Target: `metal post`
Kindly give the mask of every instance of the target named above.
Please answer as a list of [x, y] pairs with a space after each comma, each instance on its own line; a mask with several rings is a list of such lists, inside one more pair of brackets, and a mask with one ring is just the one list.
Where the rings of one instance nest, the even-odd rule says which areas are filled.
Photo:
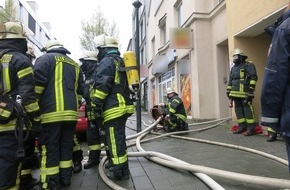
[[[133, 2], [133, 6], [135, 7], [135, 15], [136, 27], [135, 44], [135, 49], [136, 59], [139, 75], [140, 73], [140, 57], [139, 40], [139, 9], [142, 5], [142, 3], [138, 0], [137, 0]], [[141, 86], [140, 84], [140, 89], [137, 93], [136, 107], [137, 121], [137, 132], [139, 132], [142, 130], [141, 125], [141, 90]]]

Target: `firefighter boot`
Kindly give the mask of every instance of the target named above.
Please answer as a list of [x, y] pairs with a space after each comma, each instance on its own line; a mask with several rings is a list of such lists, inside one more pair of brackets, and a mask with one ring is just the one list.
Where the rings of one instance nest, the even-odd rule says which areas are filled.
[[33, 187], [38, 185], [39, 183], [39, 181], [37, 179], [33, 178], [31, 174], [26, 175], [22, 176], [20, 178], [20, 183], [19, 190], [28, 190], [33, 188]]
[[108, 170], [110, 171], [106, 174], [108, 178], [112, 179], [113, 180], [128, 180], [129, 178], [129, 172], [130, 174], [129, 169], [128, 162], [126, 162], [126, 163], [118, 165], [115, 165]]
[[73, 173], [78, 173], [82, 171], [82, 165], [81, 161], [75, 161], [73, 164]]
[[88, 169], [98, 165], [100, 161], [100, 150], [91, 150], [89, 153], [89, 158], [87, 162], [84, 166], [84, 169]]
[[268, 137], [267, 142], [273, 142], [277, 140], [277, 133], [269, 132], [269, 136]]
[[83, 159], [83, 151], [81, 150], [76, 150], [78, 151], [74, 151], [73, 154], [73, 173], [78, 173], [82, 171], [82, 162], [81, 162]]
[[239, 129], [238, 130], [233, 132], [233, 134], [240, 134], [245, 132], [246, 130], [247, 132], [247, 128], [245, 127], [239, 126]]
[[253, 136], [254, 134], [254, 129], [248, 129], [248, 130], [245, 134], [245, 136]]
[[113, 167], [113, 164], [111, 160], [109, 158], [107, 162], [105, 165], [105, 169], [109, 169], [109, 168]]
[[60, 190], [61, 188], [59, 183], [58, 181], [60, 180], [54, 179], [49, 179], [48, 186], [49, 187], [43, 188], [41, 182], [39, 185], [39, 190], [43, 190], [47, 189], [52, 190]]

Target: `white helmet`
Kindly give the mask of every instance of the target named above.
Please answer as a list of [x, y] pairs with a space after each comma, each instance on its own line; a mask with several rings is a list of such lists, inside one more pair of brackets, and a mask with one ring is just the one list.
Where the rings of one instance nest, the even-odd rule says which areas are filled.
[[84, 51], [81, 57], [82, 58], [79, 58], [80, 61], [85, 60], [87, 60], [98, 61], [97, 57], [98, 53], [94, 51]]
[[167, 95], [173, 93], [174, 93], [176, 92], [172, 89], [174, 88], [168, 87], [166, 91]]
[[107, 34], [101, 34], [103, 35], [96, 36], [94, 39], [95, 46], [96, 48], [100, 48], [111, 47], [118, 48], [118, 41], [115, 37], [106, 35]]
[[25, 39], [28, 37], [25, 34], [22, 24], [22, 23], [16, 21], [14, 22], [7, 22], [0, 25], [0, 40], [3, 39]]
[[63, 47], [63, 43], [62, 45], [59, 41], [55, 40], [50, 40], [46, 43], [45, 48], [46, 52], [47, 51], [57, 48]]
[[241, 49], [235, 49], [233, 55], [233, 56], [238, 55], [240, 55], [247, 58], [247, 57], [243, 52]]

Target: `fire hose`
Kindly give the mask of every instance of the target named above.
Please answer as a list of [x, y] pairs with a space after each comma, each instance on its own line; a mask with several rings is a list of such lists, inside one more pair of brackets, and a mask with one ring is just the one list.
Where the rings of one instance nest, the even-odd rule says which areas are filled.
[[[146, 132], [142, 131], [137, 135], [139, 135], [136, 140], [137, 149], [142, 152], [134, 153], [128, 153], [129, 156], [145, 156], [149, 159], [153, 161], [171, 168], [180, 169], [193, 172], [199, 172], [203, 174], [211, 175], [237, 181], [260, 185], [269, 187], [290, 188], [290, 180], [280, 179], [275, 178], [265, 177], [243, 174], [206, 167], [190, 164], [184, 162], [172, 157], [168, 156], [164, 154], [151, 151], [147, 152], [141, 148], [140, 142], [146, 142], [158, 138], [168, 136], [182, 139], [195, 141], [223, 146], [250, 152], [255, 153], [274, 160], [286, 165], [288, 164], [287, 161], [269, 154], [256, 150], [234, 145], [230, 145], [223, 143], [209, 141], [185, 137], [176, 136], [175, 134], [179, 134], [182, 132], [176, 132], [164, 134], [159, 136], [144, 140], [140, 140], [144, 137], [150, 132], [159, 121], [157, 119], [153, 124], [146, 128]], [[198, 130], [204, 130], [209, 129], [220, 124], [220, 122], [212, 126], [203, 128]], [[117, 185], [112, 189], [117, 189], [122, 188]], [[196, 130], [191, 130], [185, 132], [189, 132], [198, 131]], [[133, 139], [130, 136], [126, 139]], [[132, 144], [128, 146], [133, 146], [133, 142]], [[103, 177], [101, 176], [104, 181], [106, 182]], [[220, 189], [224, 189], [221, 186]], [[102, 166], [102, 164], [99, 165]]]

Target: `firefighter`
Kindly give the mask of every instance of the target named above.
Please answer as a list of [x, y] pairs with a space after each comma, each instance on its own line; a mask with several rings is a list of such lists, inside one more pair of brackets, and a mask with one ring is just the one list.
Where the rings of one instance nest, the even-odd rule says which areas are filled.
[[185, 110], [184, 105], [182, 101], [176, 92], [170, 87], [168, 87], [166, 91], [167, 95], [168, 102], [166, 106], [165, 104], [165, 107], [167, 114], [165, 118], [166, 123], [165, 126], [165, 130], [169, 132], [180, 131], [184, 131], [189, 130], [188, 125], [186, 121], [187, 119], [187, 115]]
[[[26, 36], [21, 22], [14, 22], [7, 22], [0, 25], [0, 55], [1, 59], [0, 70], [0, 146], [0, 189], [19, 189], [19, 179], [21, 163], [20, 163], [24, 156], [23, 141], [24, 134], [20, 131], [25, 130], [31, 126], [32, 126], [32, 130], [38, 130], [41, 126], [40, 112], [35, 93], [35, 86], [33, 76], [33, 70], [31, 66], [30, 61], [26, 55], [27, 46]], [[23, 128], [22, 122], [25, 122], [25, 128]]]
[[78, 173], [82, 171], [82, 164], [83, 156], [83, 152], [80, 145], [76, 135], [74, 135], [73, 150], [73, 173]]
[[87, 140], [89, 152], [89, 157], [88, 161], [84, 165], [84, 169], [88, 169], [98, 165], [100, 161], [101, 145], [100, 133], [99, 129], [101, 125], [101, 123], [97, 123], [95, 119], [94, 120], [94, 115], [92, 109], [90, 94], [93, 93], [93, 86], [95, 83], [94, 81], [98, 66], [99, 65], [97, 57], [97, 53], [93, 51], [85, 51], [81, 58], [78, 60], [82, 63], [81, 68], [83, 73], [85, 77], [85, 86], [83, 98], [85, 99], [86, 103], [85, 109], [86, 115], [88, 119], [88, 127], [86, 132], [87, 136]]
[[246, 131], [245, 136], [250, 136], [254, 135], [255, 121], [254, 112], [252, 104], [252, 100], [254, 97], [254, 92], [256, 84], [258, 77], [256, 71], [255, 65], [245, 60], [248, 58], [240, 49], [234, 49], [233, 60], [234, 65], [231, 69], [227, 86], [227, 96], [234, 101], [235, 111], [238, 120], [239, 130], [232, 132], [235, 134], [240, 134]]
[[39, 142], [42, 151], [41, 155], [40, 182], [42, 189], [58, 189], [61, 187], [59, 186], [66, 187], [71, 185], [72, 170], [73, 139], [78, 118], [78, 110], [83, 92], [83, 86], [84, 86], [82, 73], [78, 64], [66, 54], [71, 54], [61, 43], [56, 40], [51, 40], [46, 43], [44, 50], [47, 52], [36, 59], [34, 67], [34, 73], [36, 84], [36, 90], [39, 100], [39, 105], [41, 110], [42, 126], [42, 130], [39, 137]]
[[[290, 1], [285, 11], [274, 23], [269, 26], [265, 28], [265, 32], [270, 35], [271, 39], [271, 44], [269, 48], [264, 75], [262, 88], [260, 97], [262, 114], [261, 115], [261, 125], [266, 126], [270, 128], [285, 139], [286, 143], [287, 152], [288, 160], [290, 160], [290, 139], [289, 116], [290, 112], [289, 107], [290, 95], [289, 70], [290, 72], [289, 66], [290, 62], [289, 60], [290, 52], [289, 47], [290, 41], [289, 37], [290, 23]], [[290, 171], [290, 165], [288, 165], [289, 173]]]
[[108, 177], [112, 179], [121, 180], [129, 179], [129, 170], [127, 150], [126, 144], [125, 125], [128, 118], [130, 116], [134, 113], [134, 106], [131, 98], [130, 97], [131, 92], [130, 92], [126, 75], [126, 72], [121, 72], [119, 69], [124, 66], [124, 62], [120, 55], [117, 39], [114, 37], [103, 34], [94, 38], [95, 45], [98, 50], [98, 59], [100, 62], [95, 78], [94, 93], [92, 97], [92, 103], [96, 121], [103, 120], [104, 129], [106, 137], [106, 141], [108, 148], [109, 155], [107, 155], [112, 164], [112, 166], [107, 174]]
[[[32, 169], [37, 168], [39, 168], [39, 152], [36, 147], [35, 145], [36, 137], [37, 137], [39, 132], [34, 131], [30, 131], [28, 138], [26, 139], [24, 143], [25, 151], [25, 157], [22, 162], [21, 172], [20, 177], [20, 186], [19, 190], [25, 190], [30, 189], [38, 184], [38, 180], [32, 177]], [[34, 50], [32, 46], [28, 45], [27, 47], [28, 49], [26, 53], [27, 57], [31, 60], [30, 61], [32, 67], [34, 65], [32, 64], [36, 57], [34, 53]]]

